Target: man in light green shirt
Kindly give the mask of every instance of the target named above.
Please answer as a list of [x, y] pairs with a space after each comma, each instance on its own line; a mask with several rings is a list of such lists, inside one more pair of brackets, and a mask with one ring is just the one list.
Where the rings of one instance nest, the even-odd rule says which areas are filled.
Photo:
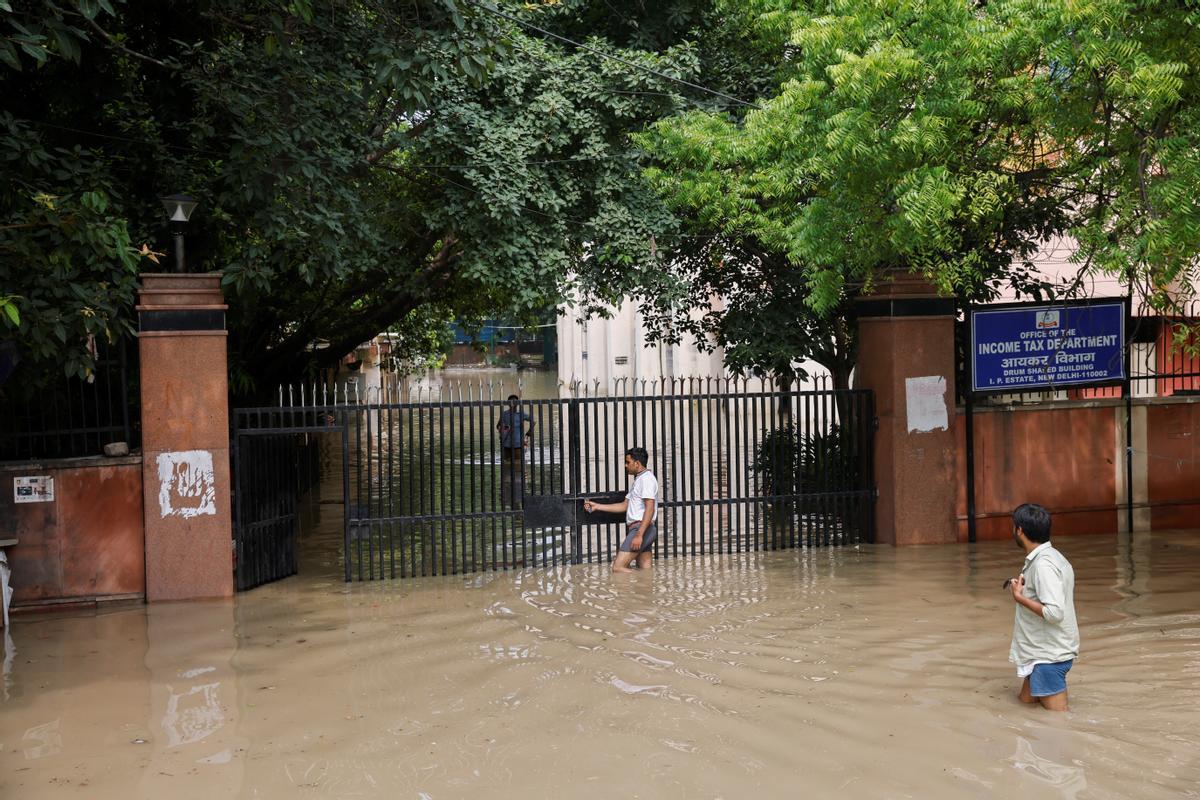
[[1014, 541], [1026, 554], [1020, 575], [1004, 582], [1016, 604], [1009, 660], [1016, 665], [1018, 676], [1024, 679], [1018, 698], [1026, 704], [1040, 703], [1043, 708], [1056, 711], [1068, 711], [1066, 676], [1079, 652], [1079, 636], [1073, 600], [1074, 572], [1066, 558], [1050, 544], [1051, 517], [1048, 511], [1037, 504], [1023, 504], [1013, 512]]

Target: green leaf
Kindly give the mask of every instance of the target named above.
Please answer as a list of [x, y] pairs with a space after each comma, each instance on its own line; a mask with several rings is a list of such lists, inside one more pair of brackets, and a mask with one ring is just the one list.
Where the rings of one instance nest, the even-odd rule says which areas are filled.
[[3, 39], [0, 43], [0, 60], [15, 70], [19, 71], [22, 69], [18, 53], [11, 42]]
[[76, 63], [80, 63], [81, 57], [81, 51], [76, 41], [64, 30], [55, 27], [53, 32], [59, 51], [63, 56]]
[[48, 59], [49, 54], [43, 46], [26, 42], [20, 42], [21, 49], [40, 64], [44, 64]]
[[13, 326], [18, 327], [20, 326], [20, 318], [19, 311], [15, 304], [8, 302], [1, 305], [7, 317], [11, 322]]

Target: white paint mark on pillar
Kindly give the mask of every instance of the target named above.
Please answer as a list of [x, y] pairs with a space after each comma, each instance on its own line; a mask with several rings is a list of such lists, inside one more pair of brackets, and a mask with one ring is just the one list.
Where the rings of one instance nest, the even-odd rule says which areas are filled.
[[948, 429], [948, 414], [946, 398], [946, 382], [944, 376], [925, 376], [905, 379], [906, 398], [907, 428], [909, 433], [918, 432], [928, 432]]
[[157, 458], [159, 482], [159, 502], [162, 517], [178, 516], [186, 519], [201, 515], [215, 515], [215, 479], [212, 454], [208, 451], [195, 450], [160, 453]]

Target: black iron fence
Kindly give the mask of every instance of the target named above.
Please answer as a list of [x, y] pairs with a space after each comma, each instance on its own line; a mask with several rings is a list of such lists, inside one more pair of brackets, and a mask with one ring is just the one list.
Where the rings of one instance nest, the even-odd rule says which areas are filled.
[[299, 502], [302, 495], [314, 487], [320, 476], [320, 443], [315, 435], [264, 434], [237, 437], [237, 464], [235, 497], [237, 525], [234, 540], [234, 576], [237, 590], [241, 591], [295, 574], [299, 567], [298, 550]]
[[[748, 391], [744, 382], [724, 380], [655, 382], [648, 392], [519, 401], [514, 409], [503, 400], [478, 397], [471, 391], [453, 399], [408, 403], [328, 403], [328, 393], [317, 393], [322, 405], [237, 410], [237, 442], [265, 436], [334, 434], [342, 441], [345, 503], [345, 576], [347, 580], [447, 574], [612, 560], [626, 531], [622, 515], [585, 513], [584, 498], [620, 502], [629, 482], [622, 460], [628, 447], [645, 446], [661, 486], [656, 554], [661, 557], [825, 546], [872, 541], [875, 497], [871, 456], [874, 416], [872, 395], [865, 391]], [[239, 478], [235, 522], [240, 540], [248, 542], [284, 518], [271, 503], [255, 500], [254, 492], [273, 491], [268, 484]], [[235, 462], [240, 476], [256, 471], [254, 450], [235, 444]]]
[[30, 365], [20, 363], [0, 388], [0, 461], [48, 459], [101, 455], [106, 444], [124, 441], [134, 448], [140, 444], [136, 354], [136, 343], [121, 341], [115, 345], [98, 347], [95, 372], [87, 378], [34, 375]]

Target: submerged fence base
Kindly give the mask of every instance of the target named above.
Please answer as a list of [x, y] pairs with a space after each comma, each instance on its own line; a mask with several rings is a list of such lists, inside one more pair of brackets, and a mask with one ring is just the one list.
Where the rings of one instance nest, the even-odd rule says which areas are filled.
[[612, 560], [625, 533], [623, 514], [586, 514], [584, 498], [620, 503], [628, 487], [623, 454], [633, 446], [645, 447], [661, 488], [656, 555], [660, 557], [836, 545], [872, 541], [875, 497], [872, 472], [873, 400], [869, 391], [751, 392], [734, 379], [705, 384], [674, 382], [651, 394], [516, 401], [468, 398], [445, 402], [305, 405], [236, 410], [236, 441], [249, 442], [264, 437], [289, 437], [298, 454], [290, 459], [262, 446], [235, 446], [238, 495], [234, 516], [239, 559], [261, 564], [261, 550], [292, 554], [279, 540], [295, 534], [285, 520], [294, 503], [295, 463], [305, 462], [298, 448], [316, 432], [334, 434], [342, 449], [346, 580], [359, 580], [461, 573]]

